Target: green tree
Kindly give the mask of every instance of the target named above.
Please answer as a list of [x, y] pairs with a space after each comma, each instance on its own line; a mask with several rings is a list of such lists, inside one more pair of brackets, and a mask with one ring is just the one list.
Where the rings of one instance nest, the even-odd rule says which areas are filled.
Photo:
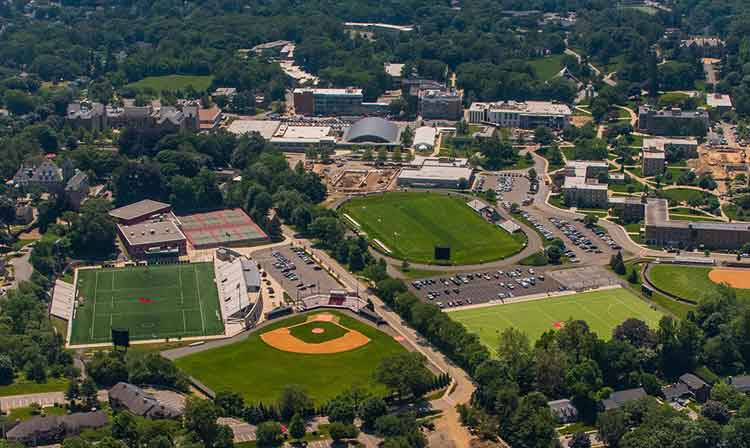
[[279, 423], [270, 421], [266, 421], [258, 425], [256, 432], [256, 438], [258, 446], [263, 447], [272, 447], [276, 446], [280, 439], [282, 434], [282, 429]]
[[415, 397], [420, 397], [428, 390], [431, 383], [431, 375], [425, 366], [425, 359], [420, 353], [402, 353], [383, 358], [376, 369], [375, 376], [377, 381], [385, 385], [402, 396], [407, 396], [411, 394]]
[[206, 447], [212, 447], [219, 434], [219, 426], [216, 419], [220, 416], [219, 408], [211, 401], [194, 398], [188, 398], [185, 408], [184, 415], [184, 425], [187, 430], [196, 434], [196, 435]]
[[601, 440], [605, 442], [608, 447], [618, 448], [620, 441], [627, 431], [628, 429], [624, 412], [620, 410], [612, 410], [602, 413], [600, 413], [597, 420], [597, 427]]
[[287, 385], [282, 391], [281, 395], [278, 402], [278, 408], [283, 422], [284, 421], [288, 421], [296, 414], [300, 414], [301, 416], [308, 415], [313, 408], [313, 403], [307, 392], [303, 390], [300, 386], [294, 385]]
[[296, 413], [292, 418], [289, 425], [289, 433], [292, 438], [296, 439], [300, 439], [304, 436], [306, 432], [305, 423], [300, 414]]

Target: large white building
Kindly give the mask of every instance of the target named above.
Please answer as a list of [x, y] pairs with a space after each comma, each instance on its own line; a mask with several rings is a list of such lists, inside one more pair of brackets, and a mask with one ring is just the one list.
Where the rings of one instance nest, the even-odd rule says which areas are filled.
[[437, 128], [424, 126], [416, 129], [414, 136], [413, 142], [412, 146], [415, 150], [424, 152], [427, 151], [432, 151], [434, 148], [437, 135]]
[[455, 159], [443, 158], [421, 157], [417, 156], [411, 163], [409, 168], [402, 169], [397, 178], [397, 184], [400, 186], [426, 188], [446, 188], [453, 189], [470, 186], [473, 175], [473, 170], [469, 164], [467, 159]]
[[519, 102], [515, 101], [503, 101], [505, 102], [482, 103], [472, 103], [468, 111], [468, 121], [473, 124], [486, 123], [494, 124], [501, 127], [512, 128], [532, 129], [540, 126], [544, 126], [554, 129], [562, 129], [570, 126], [571, 109], [566, 105], [558, 102], [532, 101]]

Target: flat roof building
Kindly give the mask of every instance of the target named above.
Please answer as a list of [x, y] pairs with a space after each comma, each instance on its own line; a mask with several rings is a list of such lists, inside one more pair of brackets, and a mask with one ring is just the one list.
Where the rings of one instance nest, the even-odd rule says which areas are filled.
[[643, 132], [647, 132], [655, 135], [674, 136], [704, 136], [709, 125], [709, 117], [707, 111], [702, 109], [690, 111], [684, 111], [679, 108], [664, 109], [658, 110], [649, 106], [641, 106], [639, 109], [638, 120], [638, 129]]
[[585, 208], [606, 208], [608, 203], [608, 185], [605, 183], [600, 183], [598, 179], [600, 175], [606, 175], [608, 171], [608, 167], [607, 162], [601, 161], [577, 161], [569, 161], [562, 173], [564, 177], [561, 189], [565, 203], [569, 206]]
[[150, 218], [160, 214], [171, 212], [171, 205], [149, 199], [146, 199], [121, 207], [111, 210], [108, 214], [121, 224], [133, 224]]
[[668, 210], [669, 206], [667, 199], [650, 199], [646, 207], [645, 216], [645, 241], [649, 244], [685, 248], [725, 249], [730, 250], [739, 248], [750, 241], [750, 223], [708, 222], [699, 222], [675, 220], [670, 219]]
[[269, 140], [273, 137], [281, 125], [281, 121], [263, 120], [255, 120], [239, 119], [234, 121], [227, 127], [227, 131], [236, 135], [243, 135], [255, 132], [259, 133], [264, 139]]
[[117, 229], [128, 253], [132, 258], [139, 259], [153, 257], [177, 257], [187, 254], [187, 239], [175, 222], [171, 219], [154, 219], [131, 224], [118, 224]]
[[706, 98], [707, 104], [709, 107], [717, 109], [721, 111], [726, 111], [731, 110], [733, 106], [731, 98], [729, 95], [717, 93], [709, 93]]
[[647, 177], [659, 175], [663, 173], [666, 167], [666, 155], [664, 151], [652, 150], [644, 148], [642, 151], [642, 169], [643, 175]]
[[397, 185], [402, 186], [425, 188], [445, 188], [452, 189], [469, 187], [473, 176], [473, 170], [468, 164], [466, 159], [433, 158], [421, 157], [416, 157], [409, 168], [402, 169], [397, 178]]
[[437, 128], [424, 126], [416, 129], [413, 141], [412, 146], [415, 150], [424, 152], [433, 150], [435, 145], [435, 141], [437, 137]]
[[348, 88], [296, 88], [293, 92], [295, 112], [300, 115], [330, 116], [343, 115], [358, 115], [361, 113], [363, 100], [363, 89], [350, 87]]
[[561, 129], [566, 128], [570, 125], [571, 109], [565, 104], [556, 102], [538, 101], [528, 101], [522, 102], [512, 101], [489, 103], [472, 103], [468, 111], [470, 124], [487, 123], [509, 128], [533, 129], [540, 126], [544, 126], [554, 129]]
[[463, 115], [463, 91], [459, 90], [458, 89], [424, 89], [419, 91], [418, 98], [418, 114], [424, 119], [429, 120], [433, 119], [456, 120], [460, 120]]

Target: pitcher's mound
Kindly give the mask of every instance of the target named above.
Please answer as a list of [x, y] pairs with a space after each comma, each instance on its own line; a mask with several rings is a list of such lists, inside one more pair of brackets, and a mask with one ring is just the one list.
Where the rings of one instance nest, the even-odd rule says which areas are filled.
[[[307, 317], [306, 322], [288, 327], [280, 328], [261, 334], [261, 339], [270, 346], [282, 351], [305, 354], [331, 354], [349, 351], [363, 346], [369, 343], [370, 339], [360, 332], [346, 327], [340, 324], [336, 316], [326, 313], [322, 313]], [[311, 322], [328, 322], [338, 326], [347, 331], [342, 336], [318, 343], [307, 342], [297, 337], [291, 333], [290, 329], [295, 327], [309, 324]], [[314, 334], [322, 334], [326, 333], [325, 328], [318, 327], [314, 327], [309, 331]]]
[[709, 272], [709, 278], [715, 283], [727, 283], [730, 287], [740, 289], [750, 289], [750, 270], [728, 269], [715, 269]]
[[311, 331], [312, 333], [317, 334], [323, 334], [325, 331], [325, 329], [321, 328], [313, 328]]

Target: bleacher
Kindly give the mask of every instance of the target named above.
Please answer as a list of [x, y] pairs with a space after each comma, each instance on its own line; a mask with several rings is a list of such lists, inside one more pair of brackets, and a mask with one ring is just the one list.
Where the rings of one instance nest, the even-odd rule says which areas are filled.
[[73, 316], [73, 312], [75, 300], [74, 294], [75, 290], [74, 285], [64, 282], [60, 280], [56, 280], [53, 291], [52, 300], [50, 308], [50, 314], [65, 320], [70, 320]]

